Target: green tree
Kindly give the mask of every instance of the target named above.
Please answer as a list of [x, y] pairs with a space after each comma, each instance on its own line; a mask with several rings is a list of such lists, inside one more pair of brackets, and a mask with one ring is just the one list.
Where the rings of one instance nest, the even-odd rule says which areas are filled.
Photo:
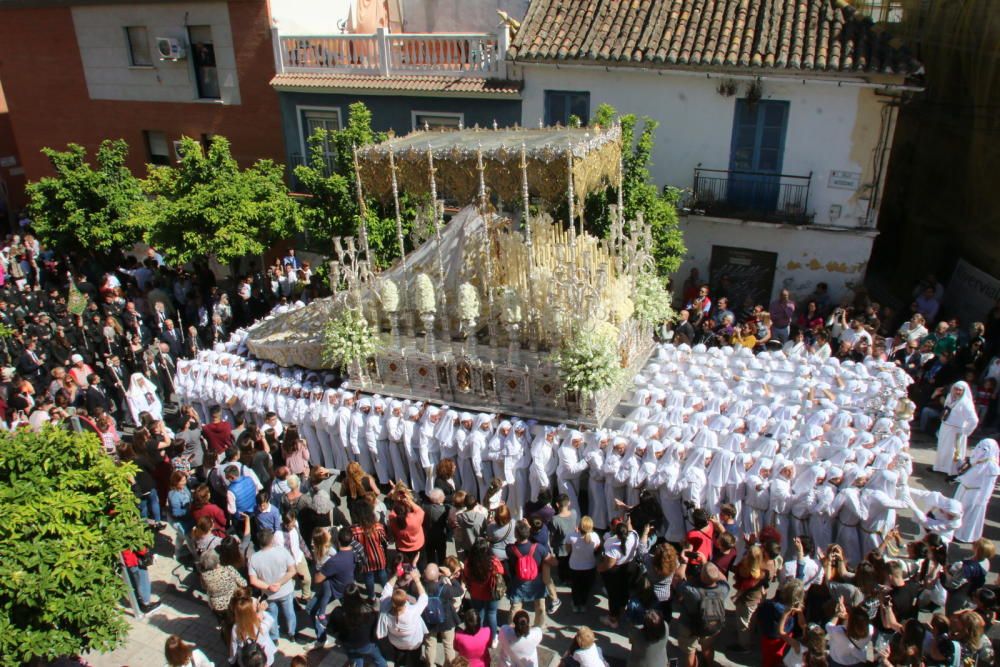
[[15, 667], [33, 658], [50, 658], [93, 650], [108, 651], [120, 644], [129, 632], [120, 603], [126, 591], [118, 570], [120, 551], [149, 545], [151, 536], [140, 519], [130, 480], [136, 469], [132, 465], [118, 466], [104, 453], [96, 435], [72, 433], [50, 426], [38, 433], [27, 430], [0, 434], [0, 665]]
[[[374, 131], [371, 126], [372, 114], [362, 102], [350, 105], [347, 125], [341, 130], [317, 129], [309, 139], [309, 163], [295, 167], [295, 175], [300, 185], [311, 196], [302, 201], [302, 216], [308, 235], [324, 243], [336, 236], [359, 236], [359, 224], [361, 217], [358, 203], [353, 161], [353, 148], [385, 141], [386, 134]], [[400, 256], [394, 210], [373, 199], [367, 199], [366, 231], [375, 266], [385, 268]], [[412, 198], [404, 194], [399, 198], [406, 237], [417, 209]]]
[[43, 148], [56, 174], [28, 185], [26, 189], [29, 199], [28, 208], [37, 234], [46, 245], [63, 250], [82, 249], [105, 253], [117, 248], [129, 247], [142, 238], [142, 228], [133, 221], [134, 209], [144, 198], [140, 180], [135, 177], [126, 165], [129, 148], [126, 142], [120, 139], [103, 141], [96, 154], [96, 168], [86, 161], [86, 148], [76, 144], [69, 144], [66, 151]]
[[206, 153], [195, 139], [183, 137], [180, 148], [181, 159], [176, 166], [151, 166], [143, 187], [154, 199], [142, 207], [142, 218], [146, 225], [145, 240], [161, 251], [169, 262], [182, 263], [211, 254], [221, 263], [227, 263], [248, 255], [260, 255], [276, 241], [290, 236], [301, 229], [299, 207], [289, 195], [284, 179], [284, 168], [270, 160], [259, 160], [249, 168], [241, 169], [231, 154], [229, 142], [224, 137], [214, 136]]
[[[676, 207], [681, 190], [667, 186], [662, 193], [650, 181], [649, 167], [658, 122], [647, 117], [642, 119], [642, 128], [636, 138], [638, 119], [633, 113], [618, 117], [621, 127], [623, 154], [623, 200], [626, 222], [634, 220], [640, 211], [652, 230], [653, 252], [656, 273], [666, 280], [680, 267], [685, 250], [682, 233], [679, 227]], [[613, 186], [590, 194], [585, 202], [585, 224], [590, 232], [605, 238], [611, 229], [610, 205], [617, 202], [617, 187]], [[611, 105], [601, 104], [595, 112], [593, 123], [607, 128], [614, 120], [617, 112]]]

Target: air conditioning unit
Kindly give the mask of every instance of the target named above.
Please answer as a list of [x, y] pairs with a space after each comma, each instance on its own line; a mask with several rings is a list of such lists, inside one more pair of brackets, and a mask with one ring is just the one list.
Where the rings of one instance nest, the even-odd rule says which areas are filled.
[[185, 46], [181, 40], [175, 38], [165, 37], [156, 37], [157, 50], [161, 60], [169, 60], [176, 61], [185, 58], [186, 54]]

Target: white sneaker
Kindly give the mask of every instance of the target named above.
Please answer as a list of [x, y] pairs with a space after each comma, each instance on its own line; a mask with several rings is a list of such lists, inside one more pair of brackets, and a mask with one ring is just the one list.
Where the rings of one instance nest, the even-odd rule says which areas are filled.
[[562, 606], [562, 602], [557, 598], [549, 601], [549, 612], [554, 613]]

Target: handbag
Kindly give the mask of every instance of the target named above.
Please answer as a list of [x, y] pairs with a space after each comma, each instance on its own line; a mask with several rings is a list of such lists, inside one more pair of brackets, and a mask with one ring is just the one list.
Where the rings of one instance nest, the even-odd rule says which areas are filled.
[[498, 601], [507, 596], [507, 584], [504, 576], [500, 573], [494, 570], [490, 582], [490, 588], [491, 600]]

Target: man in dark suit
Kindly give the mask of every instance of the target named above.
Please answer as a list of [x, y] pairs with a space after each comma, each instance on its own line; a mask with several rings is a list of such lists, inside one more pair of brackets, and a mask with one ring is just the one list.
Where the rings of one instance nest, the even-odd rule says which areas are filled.
[[95, 415], [95, 408], [100, 407], [106, 412], [110, 412], [110, 402], [104, 391], [100, 385], [100, 378], [95, 372], [87, 377], [88, 385], [84, 397], [85, 406], [89, 415]]
[[160, 340], [168, 346], [171, 356], [175, 359], [180, 357], [183, 353], [183, 336], [179, 329], [175, 327], [174, 323], [170, 318], [165, 321], [164, 329], [160, 335]]
[[120, 359], [118, 355], [112, 355], [107, 361], [105, 367], [105, 385], [117, 408], [121, 413], [121, 418], [125, 418], [128, 416], [127, 403], [125, 397], [127, 382], [126, 369], [122, 367]]
[[36, 351], [37, 343], [33, 338], [26, 344], [25, 349], [19, 357], [15, 366], [18, 374], [32, 381], [37, 382], [41, 377], [43, 370], [45, 355]]

